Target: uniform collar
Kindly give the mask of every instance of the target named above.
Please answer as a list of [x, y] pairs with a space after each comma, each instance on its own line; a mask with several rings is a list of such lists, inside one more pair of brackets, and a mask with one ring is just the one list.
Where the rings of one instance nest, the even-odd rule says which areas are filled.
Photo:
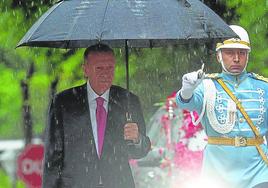
[[245, 71], [244, 70], [241, 74], [237, 75], [231, 75], [225, 72], [223, 72], [218, 76], [221, 77], [223, 80], [239, 84], [243, 81], [248, 77], [248, 73]]

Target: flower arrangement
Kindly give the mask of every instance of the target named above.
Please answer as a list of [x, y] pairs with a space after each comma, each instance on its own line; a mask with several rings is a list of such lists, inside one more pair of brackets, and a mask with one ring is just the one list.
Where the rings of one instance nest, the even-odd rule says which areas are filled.
[[[136, 187], [158, 187], [166, 186], [164, 187], [184, 187], [186, 181], [192, 181], [192, 177], [198, 177], [201, 171], [201, 168], [203, 156], [203, 149], [206, 143], [206, 137], [201, 124], [197, 125], [198, 126], [193, 125], [191, 116], [189, 111], [179, 109], [176, 104], [175, 99], [175, 92], [168, 96], [165, 103], [153, 117], [151, 123], [152, 123], [151, 128], [148, 132], [149, 137], [151, 138], [153, 147], [157, 149], [157, 153], [153, 157], [163, 159], [159, 162], [159, 166], [155, 166], [150, 168], [147, 167], [148, 170], [141, 169], [136, 161], [131, 161], [132, 166], [135, 166], [135, 171], [134, 176], [138, 174], [135, 178], [139, 185], [144, 185]], [[196, 120], [198, 117], [198, 113], [193, 113]], [[148, 178], [144, 175], [147, 171]], [[152, 129], [154, 129], [154, 133], [152, 133]]]
[[[203, 154], [203, 149], [206, 142], [206, 138], [204, 134], [200, 133], [203, 131], [201, 123], [196, 126], [192, 123], [192, 119], [189, 111], [185, 110], [182, 110], [183, 116], [182, 122], [182, 126], [178, 128], [178, 132], [180, 139], [176, 142], [172, 143], [169, 137], [169, 133], [171, 129], [171, 126], [177, 126], [172, 123], [172, 119], [176, 118], [177, 114], [174, 114], [174, 108], [178, 108], [175, 102], [175, 97], [176, 93], [172, 93], [171, 95], [167, 97], [167, 101], [165, 104], [165, 108], [167, 113], [162, 116], [161, 121], [162, 126], [165, 131], [167, 139], [166, 142], [166, 147], [173, 150], [174, 154], [171, 159], [165, 159], [163, 163], [165, 164], [160, 167], [172, 166], [179, 169], [180, 173], [180, 179], [190, 178], [194, 175], [200, 174], [202, 164]], [[194, 113], [193, 113], [196, 120], [198, 118], [198, 114], [195, 111]], [[167, 165], [167, 160], [171, 164]]]

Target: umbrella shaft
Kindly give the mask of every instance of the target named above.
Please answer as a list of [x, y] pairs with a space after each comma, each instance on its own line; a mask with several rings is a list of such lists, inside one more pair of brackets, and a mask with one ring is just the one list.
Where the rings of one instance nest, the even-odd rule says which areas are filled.
[[128, 91], [129, 89], [129, 55], [128, 44], [128, 40], [125, 40], [125, 56], [126, 70], [126, 87]]

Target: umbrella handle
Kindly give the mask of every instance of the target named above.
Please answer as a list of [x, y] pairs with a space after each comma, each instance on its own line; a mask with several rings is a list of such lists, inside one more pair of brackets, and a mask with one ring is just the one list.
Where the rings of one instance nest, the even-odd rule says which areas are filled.
[[126, 118], [127, 122], [132, 122], [132, 116], [130, 112], [126, 112]]
[[[130, 112], [126, 112], [126, 119], [128, 123], [132, 122], [132, 116]], [[133, 145], [134, 145], [134, 144], [133, 140], [125, 140], [127, 145], [130, 145], [128, 146]]]

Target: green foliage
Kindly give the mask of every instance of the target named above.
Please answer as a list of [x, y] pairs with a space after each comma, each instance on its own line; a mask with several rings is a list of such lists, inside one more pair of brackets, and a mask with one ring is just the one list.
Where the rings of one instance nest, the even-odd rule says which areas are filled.
[[210, 69], [214, 69], [208, 59], [209, 57], [203, 45], [183, 45], [185, 46], [170, 47], [166, 48], [152, 49], [144, 49], [137, 52], [139, 53], [133, 54], [135, 62], [130, 62], [131, 68], [135, 67], [136, 71], [131, 78], [130, 86], [130, 90], [134, 92], [139, 96], [147, 119], [153, 114], [158, 107], [154, 105], [156, 103], [160, 101], [164, 101], [168, 95], [177, 90], [181, 87], [181, 80], [182, 75], [188, 72], [196, 70], [201, 68], [201, 61], [205, 62], [206, 66], [206, 70]]
[[11, 187], [11, 183], [9, 178], [1, 169], [0, 171], [0, 177], [1, 181], [0, 186], [2, 188], [7, 187]]
[[0, 65], [0, 73], [1, 71], [0, 77], [1, 83], [0, 88], [1, 86], [0, 93], [0, 107], [1, 105], [0, 112], [0, 132], [2, 137], [8, 137], [11, 135], [15, 136], [13, 137], [18, 137], [21, 131], [17, 131], [22, 129], [20, 122], [21, 118], [20, 117], [21, 101], [20, 94], [19, 96], [20, 90], [18, 78], [16, 74], [14, 74], [12, 69], [5, 68], [1, 63]]
[[[57, 91], [61, 91], [67, 88], [84, 83], [83, 73], [81, 67], [83, 60], [83, 49], [79, 50], [68, 50], [41, 48], [28, 48], [26, 47], [15, 49], [15, 46], [31, 26], [55, 1], [51, 0], [36, 1], [8, 0], [2, 0], [0, 7], [1, 14], [0, 19], [0, 84], [0, 139], [23, 138], [22, 113], [22, 91], [20, 86], [20, 82], [26, 79], [27, 71], [33, 61], [35, 66], [35, 71], [32, 78], [28, 81], [30, 98], [29, 103], [31, 107], [33, 122], [34, 135], [42, 135], [45, 125], [48, 105], [50, 100], [50, 89], [52, 81], [59, 76], [59, 83], [57, 87]], [[130, 64], [130, 90], [138, 95], [141, 101], [146, 119], [148, 120], [158, 107], [153, 105], [165, 101], [166, 96], [179, 89], [182, 75], [187, 72], [199, 69], [201, 66], [201, 59], [205, 64], [205, 72], [216, 72], [220, 71], [220, 67], [215, 60], [214, 50], [208, 52], [205, 47], [197, 44], [192, 45], [153, 49], [130, 49], [129, 66]], [[267, 41], [268, 33], [268, 16], [267, 12], [268, 4], [268, 0], [261, 0], [256, 3], [249, 0], [231, 0], [217, 1], [205, 0], [206, 3], [229, 23], [235, 24], [239, 24], [246, 28], [250, 35], [252, 50], [250, 57], [249, 70], [263, 75], [268, 77], [268, 45]], [[115, 52], [117, 61], [114, 84], [126, 87], [126, 78], [124, 50], [118, 48]], [[12, 187], [4, 172], [0, 171], [0, 187]], [[21, 181], [17, 187], [23, 187]]]
[[[0, 88], [0, 138], [23, 137], [22, 122], [22, 92], [20, 86], [20, 82], [24, 80], [31, 63], [34, 62], [35, 70], [33, 76], [29, 82], [30, 90], [30, 102], [35, 135], [42, 134], [45, 125], [50, 92], [50, 87], [53, 80], [59, 76], [59, 82], [57, 90], [61, 91], [67, 88], [84, 83], [83, 74], [81, 69], [83, 50], [76, 50], [78, 51], [42, 48], [28, 48], [26, 47], [14, 49], [16, 45], [22, 37], [39, 16], [45, 12], [54, 1], [48, 0], [33, 3], [11, 0], [4, 0], [0, 6], [1, 12], [0, 21], [0, 25], [5, 27], [0, 27], [0, 69], [1, 73], [0, 77], [1, 81]], [[131, 49], [129, 58], [130, 70], [130, 90], [139, 95], [143, 106], [146, 119], [150, 118], [151, 114], [157, 109], [154, 104], [165, 100], [166, 96], [180, 87], [180, 78], [186, 72], [198, 69], [201, 65], [201, 59], [206, 63], [205, 68], [207, 72], [212, 72], [219, 71], [219, 67], [215, 61], [215, 57], [212, 51], [209, 57], [203, 46], [199, 47], [193, 46], [182, 46], [154, 49]], [[252, 51], [250, 59], [249, 70], [268, 76], [268, 71], [266, 67], [268, 55], [267, 40], [267, 1], [260, 1], [253, 6], [252, 1], [238, 0], [225, 0], [218, 3], [213, 1], [204, 1], [213, 8], [229, 22], [242, 25], [249, 31], [252, 45]], [[117, 59], [116, 75], [114, 83], [123, 87], [126, 87], [125, 61], [124, 50], [119, 49], [115, 51]], [[19, 2], [24, 4], [21, 6], [17, 6]], [[31, 13], [25, 11], [26, 6]]]
[[268, 45], [267, 41], [268, 37], [268, 0], [259, 0], [258, 3], [253, 3], [253, 1], [245, 0], [233, 0], [231, 1], [227, 1], [227, 5], [230, 7], [236, 7], [236, 11], [239, 16], [239, 20], [234, 20], [233, 23], [238, 24], [244, 27], [248, 32], [250, 36], [252, 52], [251, 51], [248, 70], [255, 72], [259, 74], [262, 74], [267, 77], [268, 75], [267, 64], [268, 66]]
[[[4, 171], [0, 169], [0, 188], [10, 188], [12, 187], [12, 183], [10, 177], [8, 177]], [[24, 183], [22, 181], [18, 180], [16, 184], [16, 188], [25, 188]]]

